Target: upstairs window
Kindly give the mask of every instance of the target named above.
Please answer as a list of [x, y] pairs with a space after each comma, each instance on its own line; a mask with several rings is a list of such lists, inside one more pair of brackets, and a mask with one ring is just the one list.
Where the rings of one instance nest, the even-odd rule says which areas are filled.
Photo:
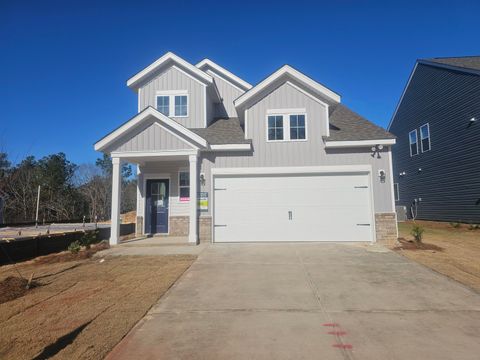
[[430, 136], [429, 125], [428, 123], [426, 124], [421, 126], [420, 128], [421, 148], [422, 152], [425, 152], [430, 150], [431, 146], [430, 141]]
[[399, 185], [398, 183], [394, 183], [394, 197], [395, 201], [399, 201]]
[[187, 171], [182, 171], [180, 172], [179, 173], [179, 200], [182, 202], [189, 201], [190, 199], [190, 185], [189, 172]]
[[163, 91], [157, 92], [156, 100], [157, 110], [163, 114], [167, 116], [178, 117], [188, 117], [188, 95], [186, 90], [176, 90], [174, 91]]
[[170, 108], [169, 103], [170, 97], [168, 96], [157, 96], [157, 110], [161, 113], [167, 116], [168, 116], [170, 115], [169, 106]]
[[305, 124], [305, 115], [290, 115], [290, 139], [293, 140], [305, 139], [306, 137]]
[[180, 96], [175, 96], [175, 109], [174, 116], [177, 117], [184, 117], [188, 116], [188, 97], [185, 95], [178, 95]]
[[304, 141], [307, 137], [307, 129], [305, 109], [277, 109], [273, 110], [267, 110], [267, 142], [282, 141]]
[[270, 141], [274, 141], [283, 140], [284, 138], [283, 120], [283, 116], [281, 115], [276, 115], [272, 116], [268, 116], [268, 140]]
[[418, 146], [417, 129], [413, 130], [409, 133], [410, 155], [411, 157], [417, 155], [418, 155]]

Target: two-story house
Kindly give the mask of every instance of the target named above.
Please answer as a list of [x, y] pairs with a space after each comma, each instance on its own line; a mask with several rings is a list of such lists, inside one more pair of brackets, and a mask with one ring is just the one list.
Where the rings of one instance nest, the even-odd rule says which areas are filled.
[[397, 136], [398, 142], [393, 151], [395, 201], [399, 210], [403, 209], [408, 217], [429, 220], [454, 221], [480, 223], [480, 56], [473, 57], [439, 58], [417, 60], [415, 65], [390, 123], [389, 130]]
[[340, 95], [288, 65], [282, 67], [254, 86], [206, 58], [195, 66], [172, 53], [167, 53], [128, 80], [126, 85], [138, 95], [138, 114], [97, 142], [94, 149], [110, 154], [113, 165], [112, 218], [111, 244], [117, 243], [119, 234], [120, 170], [122, 161], [138, 164], [137, 234], [164, 234], [187, 237], [194, 244], [199, 238], [215, 242], [292, 241], [392, 241], [396, 239], [396, 220], [394, 208], [391, 149], [395, 141], [394, 136], [343, 106]]

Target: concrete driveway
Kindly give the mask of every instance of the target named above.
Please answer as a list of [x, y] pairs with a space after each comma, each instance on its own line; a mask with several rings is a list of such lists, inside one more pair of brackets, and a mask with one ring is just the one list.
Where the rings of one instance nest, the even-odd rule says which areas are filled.
[[380, 359], [480, 359], [480, 295], [460, 284], [392, 252], [364, 245], [339, 244], [229, 244], [207, 246], [193, 265], [148, 314], [110, 354], [110, 359]]

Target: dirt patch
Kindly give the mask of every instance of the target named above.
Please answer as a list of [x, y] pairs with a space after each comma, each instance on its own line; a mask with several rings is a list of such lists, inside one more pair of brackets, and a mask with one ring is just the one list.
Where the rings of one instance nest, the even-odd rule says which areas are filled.
[[27, 288], [28, 280], [20, 277], [14, 276], [10, 276], [0, 281], [0, 304], [10, 301], [25, 295], [28, 291], [39, 285], [35, 282], [31, 282]]
[[[430, 268], [436, 271], [452, 278], [478, 291], [480, 291], [480, 253], [480, 230], [471, 230], [469, 225], [463, 224], [456, 228], [449, 223], [442, 222], [422, 221], [417, 220], [414, 224], [422, 226], [425, 230], [423, 237], [423, 243], [428, 245], [431, 249], [420, 249], [426, 251], [414, 251], [419, 249], [412, 248], [413, 238], [410, 233], [414, 223], [410, 221], [399, 223], [399, 238], [400, 245], [393, 248], [397, 252]], [[440, 248], [441, 250], [434, 249], [432, 246]]]
[[101, 242], [102, 243], [92, 245], [89, 249], [83, 249], [76, 253], [73, 253], [69, 251], [64, 251], [59, 253], [51, 254], [35, 258], [34, 261], [38, 264], [49, 264], [61, 262], [66, 262], [87, 259], [93, 256], [96, 252], [107, 249], [109, 248], [109, 244], [105, 241]]
[[41, 285], [28, 291], [20, 297], [0, 304], [0, 322], [2, 326], [0, 333], [0, 359], [103, 359], [106, 355], [146, 313], [151, 307], [192, 263], [196, 257], [189, 255], [173, 255], [171, 256], [122, 256], [84, 259], [65, 262], [40, 263], [35, 260], [19, 264], [15, 268], [11, 265], [0, 268], [0, 281], [16, 275], [17, 270], [24, 276], [35, 272], [34, 280]]
[[439, 251], [443, 251], [444, 249], [436, 245], [422, 242], [420, 243], [416, 243], [415, 241], [411, 240], [407, 240], [403, 238], [399, 238], [398, 241], [400, 245], [396, 246], [393, 250], [410, 250], [415, 251], [422, 250]]

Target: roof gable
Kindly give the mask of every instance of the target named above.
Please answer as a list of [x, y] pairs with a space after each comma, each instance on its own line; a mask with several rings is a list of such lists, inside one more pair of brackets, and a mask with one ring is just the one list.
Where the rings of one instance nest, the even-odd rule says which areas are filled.
[[299, 71], [288, 65], [285, 65], [279, 69], [251, 89], [242, 95], [234, 101], [235, 107], [239, 108], [239, 107], [243, 108], [247, 107], [253, 103], [259, 98], [264, 97], [272, 88], [276, 88], [284, 82], [289, 81], [308, 93], [322, 100], [327, 103], [332, 104], [339, 103], [341, 99], [340, 95], [334, 92], [323, 85], [313, 80]]
[[210, 70], [219, 76], [237, 87], [239, 87], [242, 91], [246, 91], [252, 88], [252, 85], [232, 73], [226, 69], [215, 63], [207, 58], [203, 60], [196, 64], [196, 67], [204, 71]]
[[94, 146], [95, 150], [100, 151], [107, 151], [111, 150], [110, 147], [115, 146], [118, 141], [125, 138], [129, 134], [135, 133], [135, 130], [138, 130], [139, 126], [149, 124], [151, 125], [154, 121], [158, 122], [161, 126], [182, 139], [189, 144], [197, 148], [202, 147], [207, 147], [208, 143], [205, 139], [166, 116], [161, 113], [152, 107], [148, 107], [115, 130], [97, 142]]
[[167, 52], [167, 53], [145, 68], [127, 80], [127, 86], [135, 91], [154, 74], [161, 72], [164, 69], [174, 65], [187, 73], [198, 81], [206, 85], [213, 84], [213, 78], [198, 68], [178, 56], [171, 52]]

